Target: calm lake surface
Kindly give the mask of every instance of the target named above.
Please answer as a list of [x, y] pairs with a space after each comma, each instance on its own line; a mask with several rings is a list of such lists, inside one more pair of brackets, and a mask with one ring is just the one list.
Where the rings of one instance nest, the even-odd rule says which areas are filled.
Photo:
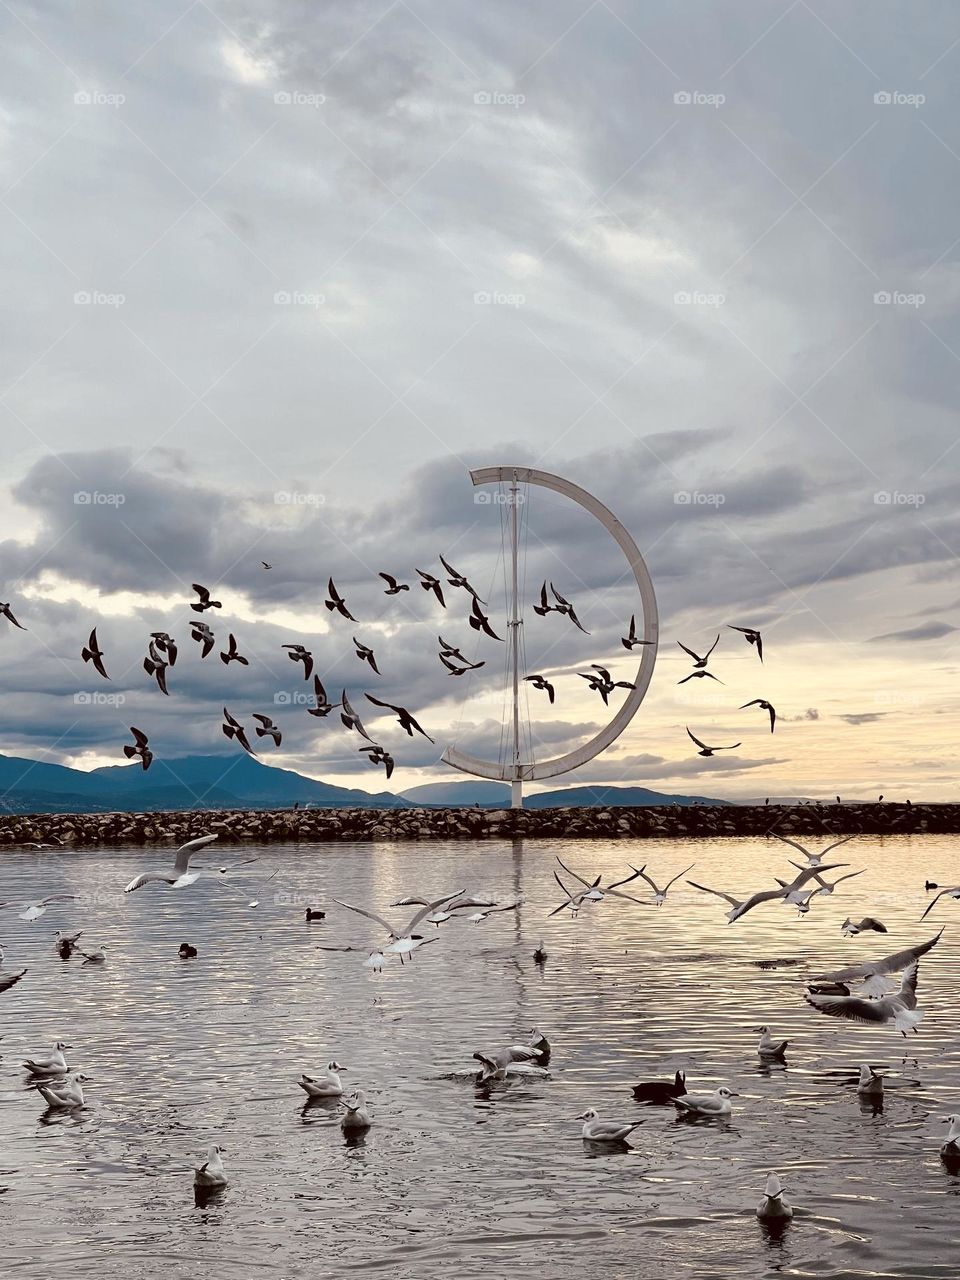
[[[545, 916], [561, 899], [552, 877], [556, 852], [581, 873], [616, 879], [645, 863], [659, 883], [696, 861], [695, 879], [743, 895], [792, 870], [775, 841], [273, 846], [256, 850], [262, 861], [233, 875], [246, 890], [277, 867], [255, 910], [206, 879], [180, 893], [157, 884], [125, 897], [121, 887], [141, 869], [168, 869], [168, 850], [5, 854], [0, 858], [0, 900], [26, 901], [54, 891], [86, 894], [83, 903], [54, 904], [33, 924], [0, 913], [6, 971], [30, 966], [25, 980], [0, 998], [0, 1232], [5, 1273], [20, 1276], [389, 1277], [687, 1277], [957, 1277], [960, 1182], [938, 1160], [947, 1114], [960, 1110], [960, 904], [945, 899], [921, 925], [925, 878], [960, 883], [960, 842], [954, 836], [901, 839], [860, 838], [835, 855], [868, 873], [818, 901], [807, 918], [776, 902], [728, 927], [722, 903], [678, 883], [660, 910], [607, 898], [574, 918]], [[802, 1002], [806, 975], [886, 954], [930, 937], [944, 924], [943, 942], [920, 964], [921, 1034], [905, 1042], [895, 1030], [825, 1019]], [[410, 964], [371, 975], [359, 955], [320, 952], [317, 942], [379, 942], [377, 927], [335, 906], [335, 895], [405, 923], [412, 911], [387, 906], [405, 893], [441, 894], [462, 887], [527, 904], [478, 926], [453, 921]], [[726, 1083], [741, 1094], [729, 1122], [684, 1122], [671, 1109], [639, 1107], [630, 1085], [685, 1069], [691, 1091]], [[18, 1063], [61, 1037], [74, 1046], [67, 1059], [90, 1077], [83, 1111], [46, 1117]], [[510, 1082], [482, 1093], [465, 1076], [473, 1052], [523, 1040], [535, 1025], [552, 1041], [551, 1080]], [[344, 1079], [367, 1090], [375, 1123], [363, 1142], [347, 1144], [334, 1106], [306, 1106], [296, 1078], [335, 1057], [351, 1069]], [[576, 1115], [593, 1104], [605, 1118], [645, 1119], [628, 1149], [598, 1154], [583, 1144]], [[753, 1217], [768, 1169], [778, 1169], [798, 1215], [779, 1239]], [[231, 1185], [203, 1208], [194, 1203], [191, 1169], [211, 1142], [222, 1145]], [[105, 966], [60, 961], [52, 945], [54, 930], [82, 928], [90, 946], [107, 943]], [[862, 1060], [889, 1072], [883, 1113], [862, 1112], [852, 1081]], [[791, 1041], [786, 1070], [758, 1064], [755, 1028], [765, 1022]], [[846, 914], [879, 916], [890, 933], [840, 936]], [[324, 924], [305, 924], [304, 902], [328, 909]], [[542, 936], [550, 957], [540, 970], [531, 957]], [[182, 940], [198, 946], [198, 960], [177, 959]], [[240, 856], [231, 848], [197, 862]]]

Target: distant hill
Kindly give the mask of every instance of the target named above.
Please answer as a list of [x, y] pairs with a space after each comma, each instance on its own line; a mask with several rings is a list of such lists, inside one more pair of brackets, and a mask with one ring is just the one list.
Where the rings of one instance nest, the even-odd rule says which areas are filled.
[[[726, 805], [726, 801], [704, 797], [661, 793], [640, 787], [590, 786], [575, 786], [524, 796], [524, 807], [532, 809], [571, 806], [577, 807], [687, 805]], [[504, 783], [478, 781], [425, 784], [402, 792], [403, 800], [420, 805], [471, 806], [478, 804], [484, 808], [503, 808], [510, 804], [510, 788]]]

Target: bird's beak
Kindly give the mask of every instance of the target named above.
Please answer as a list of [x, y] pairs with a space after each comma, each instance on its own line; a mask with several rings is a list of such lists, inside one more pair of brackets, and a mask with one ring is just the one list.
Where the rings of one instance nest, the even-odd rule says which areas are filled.
[[576, 1119], [581, 1120], [586, 1118], [586, 1113], [583, 1113], [573, 1118]]
[[738, 1092], [730, 1091], [730, 1096], [734, 1097], [738, 1097], [741, 1096]]

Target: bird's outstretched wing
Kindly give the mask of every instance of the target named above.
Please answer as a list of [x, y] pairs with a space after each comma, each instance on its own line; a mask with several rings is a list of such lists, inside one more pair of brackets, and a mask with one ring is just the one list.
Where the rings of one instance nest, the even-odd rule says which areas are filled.
[[741, 901], [726, 892], [713, 889], [695, 882], [687, 880], [687, 883], [698, 890], [720, 897], [729, 903], [732, 907], [737, 908], [741, 905]]
[[852, 966], [826, 974], [821, 974], [811, 978], [812, 982], [844, 982], [867, 978], [873, 976], [883, 976], [903, 971], [914, 961], [930, 951], [941, 939], [943, 928], [939, 933], [927, 942], [904, 950], [876, 961]]

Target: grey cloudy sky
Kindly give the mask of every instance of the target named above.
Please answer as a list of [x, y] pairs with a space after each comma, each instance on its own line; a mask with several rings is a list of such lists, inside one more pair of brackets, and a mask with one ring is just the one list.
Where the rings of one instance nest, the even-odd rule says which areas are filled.
[[[617, 750], [569, 780], [631, 781], [731, 796], [831, 792], [947, 795], [955, 768], [960, 462], [955, 409], [960, 368], [960, 115], [957, 111], [960, 11], [948, 3], [498, 3], [138, 3], [85, 6], [11, 1], [0, 7], [0, 243], [6, 287], [0, 299], [0, 590], [31, 630], [0, 635], [1, 751], [89, 765], [115, 760], [129, 723], [144, 723], [161, 753], [231, 750], [218, 729], [222, 703], [246, 717], [298, 683], [279, 645], [303, 637], [333, 690], [364, 691], [347, 624], [331, 628], [321, 600], [330, 573], [349, 596], [384, 673], [377, 691], [416, 710], [439, 744], [411, 743], [386, 720], [376, 730], [397, 755], [399, 787], [445, 777], [435, 761], [444, 742], [496, 751], [502, 710], [502, 647], [486, 641], [484, 678], [447, 679], [435, 658], [435, 634], [472, 643], [461, 593], [444, 616], [417, 588], [394, 603], [380, 595], [375, 572], [435, 568], [442, 550], [503, 613], [500, 512], [474, 504], [467, 467], [514, 460], [559, 472], [595, 492], [628, 526], [645, 554], [661, 604], [662, 656], [644, 707]], [[567, 588], [592, 634], [527, 615], [529, 665], [557, 677], [556, 710], [530, 696], [531, 733], [541, 755], [570, 747], [600, 726], [603, 708], [574, 673], [593, 660], [632, 670], [618, 639], [635, 604], [607, 535], [559, 499], [530, 496], [526, 595], [546, 576]], [[329, 780], [380, 787], [349, 736], [280, 704], [288, 737], [279, 760]], [[209, 582], [226, 604], [216, 630], [234, 630], [253, 663], [247, 672], [199, 660], [187, 636], [185, 601], [193, 580]], [[728, 631], [712, 662], [725, 685], [690, 681], [676, 639], [706, 648], [726, 621], [762, 624], [768, 634], [765, 666]], [[77, 653], [96, 622], [123, 706], [76, 706], [91, 680]], [[138, 668], [151, 629], [176, 633], [185, 652], [164, 701]], [[692, 759], [685, 723], [709, 741], [745, 743], [722, 760]], [[783, 719], [774, 738], [739, 704], [759, 695], [775, 701]]]

